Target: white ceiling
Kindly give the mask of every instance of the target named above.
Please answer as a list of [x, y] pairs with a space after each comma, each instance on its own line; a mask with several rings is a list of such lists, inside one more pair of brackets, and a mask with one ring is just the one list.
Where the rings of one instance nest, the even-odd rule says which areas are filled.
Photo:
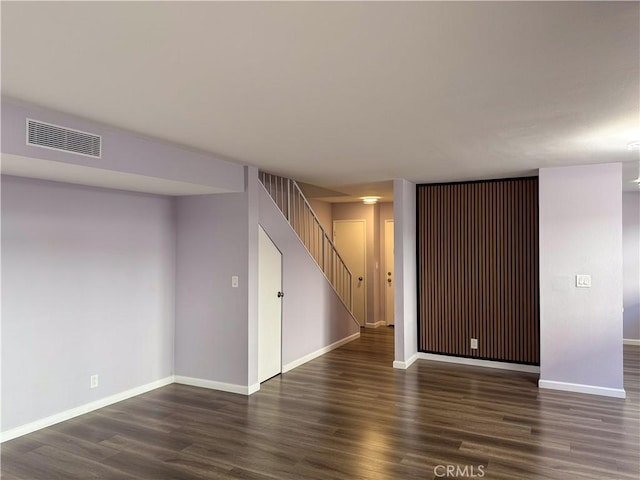
[[533, 174], [538, 167], [624, 161], [627, 182], [636, 176], [640, 150], [628, 151], [626, 144], [640, 138], [640, 4], [636, 2], [412, 2], [329, 3], [207, 2], [2, 2], [2, 92], [12, 97], [228, 157], [313, 184], [340, 191], [345, 185], [376, 184], [400, 177], [419, 182], [467, 180]]

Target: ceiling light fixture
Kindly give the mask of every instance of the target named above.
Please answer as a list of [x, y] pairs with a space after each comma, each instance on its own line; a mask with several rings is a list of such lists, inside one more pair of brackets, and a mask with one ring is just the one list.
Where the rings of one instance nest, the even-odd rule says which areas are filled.
[[628, 149], [631, 150], [636, 149], [640, 149], [640, 141], [634, 141], [636, 142], [629, 143], [627, 146]]
[[377, 196], [368, 196], [364, 197], [360, 197], [364, 204], [370, 205], [375, 204], [376, 204], [381, 197]]

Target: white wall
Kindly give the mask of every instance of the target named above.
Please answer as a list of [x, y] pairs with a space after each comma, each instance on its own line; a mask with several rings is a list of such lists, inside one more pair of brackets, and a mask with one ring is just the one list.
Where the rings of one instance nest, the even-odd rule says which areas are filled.
[[623, 194], [623, 282], [624, 289], [623, 294], [624, 309], [623, 322], [623, 335], [625, 339], [640, 340], [640, 192], [629, 192]]
[[416, 184], [403, 179], [395, 179], [394, 184], [394, 247], [395, 285], [395, 368], [407, 368], [417, 357], [417, 270], [416, 247]]
[[[174, 207], [172, 198], [13, 177], [2, 177], [2, 432], [170, 376], [173, 372], [175, 228]], [[99, 388], [89, 389], [90, 377], [99, 374]]]
[[[539, 185], [541, 348], [541, 366], [540, 387], [554, 388], [615, 396], [624, 395], [622, 360], [622, 203], [620, 163], [584, 166], [540, 169]], [[591, 274], [592, 288], [575, 288], [575, 274]]]

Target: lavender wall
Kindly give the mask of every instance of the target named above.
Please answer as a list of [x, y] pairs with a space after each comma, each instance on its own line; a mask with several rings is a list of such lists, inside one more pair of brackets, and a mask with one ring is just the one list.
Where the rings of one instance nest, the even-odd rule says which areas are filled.
[[394, 184], [394, 247], [395, 285], [395, 355], [394, 368], [405, 368], [417, 358], [417, 271], [416, 248], [416, 184], [403, 179], [395, 179]]
[[[169, 198], [44, 181], [2, 176], [2, 427], [3, 431], [136, 387], [170, 376], [173, 372], [175, 227], [173, 200]], [[99, 388], [89, 389], [92, 374], [99, 374]]]
[[640, 192], [623, 193], [623, 284], [624, 288], [623, 293], [624, 310], [623, 319], [623, 335], [625, 339], [640, 340]]
[[283, 255], [283, 289], [285, 296], [283, 300], [282, 361], [284, 366], [342, 339], [359, 332], [359, 327], [330, 285], [307, 251], [264, 189], [260, 187], [258, 192], [259, 200], [259, 223]]
[[[540, 236], [541, 367], [540, 386], [615, 396], [623, 396], [622, 343], [622, 220], [621, 164], [585, 166], [541, 169], [539, 174]], [[593, 288], [576, 288], [575, 274], [591, 274]]]
[[[248, 386], [248, 366], [249, 236], [248, 193], [221, 194], [181, 197], [176, 199], [177, 238], [175, 367], [176, 375], [242, 386]], [[239, 276], [239, 288], [232, 288], [231, 279], [233, 275]]]
[[[2, 97], [2, 152], [12, 154], [77, 165], [87, 166], [214, 187], [231, 192], [242, 192], [244, 188], [244, 173], [241, 165], [216, 157], [155, 139], [151, 139], [93, 122], [20, 102], [6, 97]], [[30, 118], [101, 135], [103, 143], [102, 159], [95, 159], [26, 145], [25, 136], [26, 118]]]

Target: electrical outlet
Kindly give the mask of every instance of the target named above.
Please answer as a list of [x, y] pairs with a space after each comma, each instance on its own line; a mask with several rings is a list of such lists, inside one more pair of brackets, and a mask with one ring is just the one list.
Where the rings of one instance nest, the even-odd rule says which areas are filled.
[[96, 375], [92, 375], [90, 378], [90, 388], [97, 388], [99, 384], [98, 377], [97, 373]]
[[232, 288], [238, 288], [239, 284], [239, 277], [234, 275], [233, 277], [232, 275]]
[[591, 276], [586, 274], [579, 274], [577, 275], [576, 276], [576, 287], [579, 288], [591, 288]]
[[475, 338], [471, 338], [471, 349], [478, 349], [478, 340]]

